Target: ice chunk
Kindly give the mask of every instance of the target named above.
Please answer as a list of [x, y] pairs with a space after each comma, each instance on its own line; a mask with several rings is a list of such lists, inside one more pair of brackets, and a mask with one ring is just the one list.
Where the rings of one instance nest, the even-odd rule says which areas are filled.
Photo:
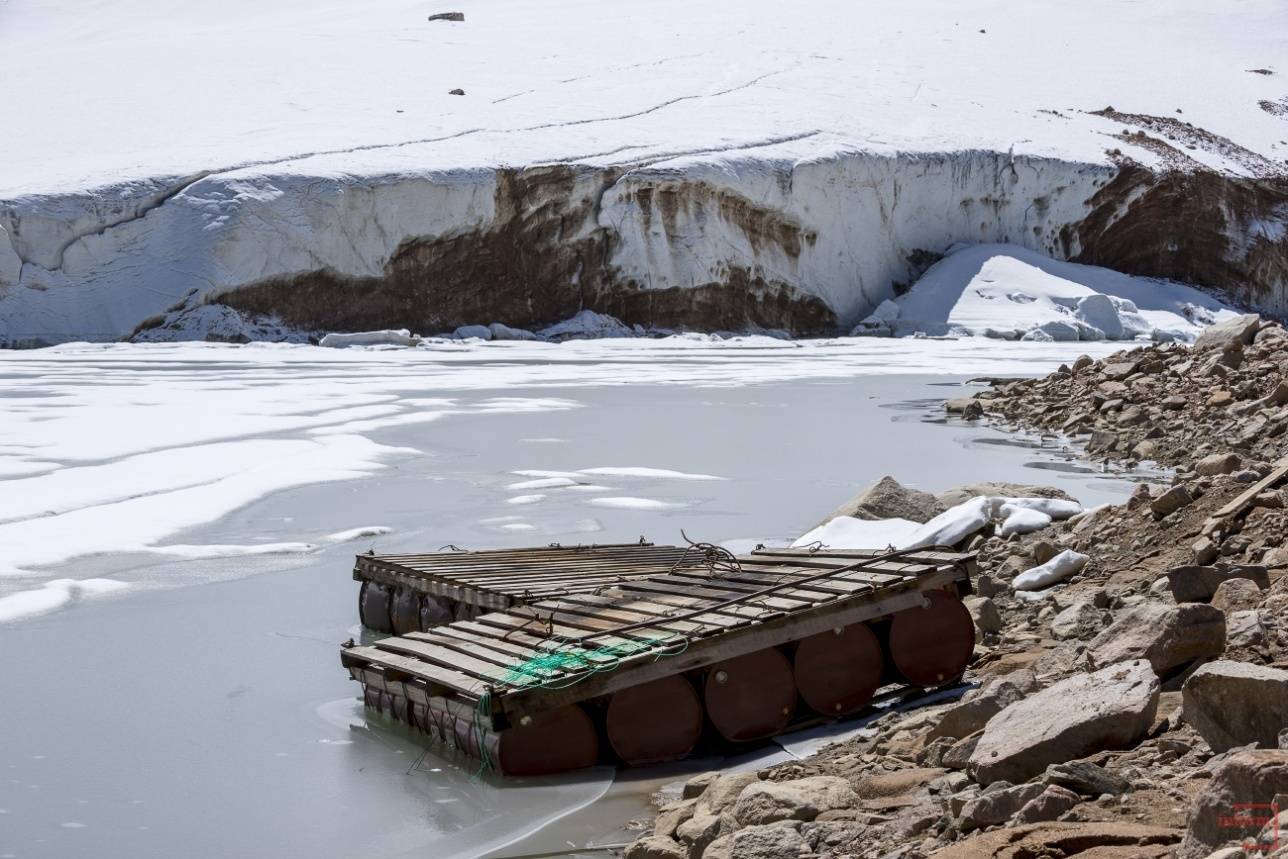
[[951, 508], [920, 526], [910, 538], [898, 548], [921, 548], [938, 545], [953, 546], [985, 527], [990, 520], [993, 503], [993, 499], [981, 496], [969, 500]]
[[1006, 503], [1001, 509], [1001, 514], [1005, 517], [999, 532], [1002, 537], [1006, 537], [1012, 534], [1025, 534], [1045, 528], [1052, 523], [1052, 517], [1040, 511]]
[[412, 336], [409, 330], [405, 329], [345, 333], [330, 333], [323, 336], [319, 342], [319, 346], [338, 348], [351, 346], [374, 345], [412, 346], [419, 344], [419, 338]]
[[347, 542], [367, 537], [381, 536], [391, 532], [392, 528], [385, 526], [363, 526], [330, 534], [325, 539], [329, 542]]
[[1061, 521], [1083, 512], [1083, 507], [1079, 502], [1061, 498], [1029, 497], [1007, 497], [996, 499], [995, 515], [1006, 515], [1005, 510], [1006, 506], [1017, 508], [1024, 508], [1040, 512], [1057, 521]]
[[491, 335], [491, 339], [501, 341], [529, 341], [537, 339], [537, 335], [532, 332], [525, 329], [514, 328], [500, 323], [492, 323], [489, 327]]
[[488, 326], [480, 325], [464, 325], [455, 329], [452, 336], [459, 340], [472, 339], [491, 340], [493, 337], [493, 332]]
[[1092, 294], [1078, 300], [1075, 317], [1086, 324], [1103, 332], [1104, 339], [1117, 340], [1123, 338], [1123, 326], [1118, 314], [1118, 309], [1110, 297], [1103, 294]]
[[1065, 550], [1041, 565], [1030, 569], [1018, 575], [1012, 582], [1012, 587], [1017, 591], [1031, 591], [1040, 590], [1067, 579], [1079, 572], [1088, 562], [1089, 556], [1070, 550]]

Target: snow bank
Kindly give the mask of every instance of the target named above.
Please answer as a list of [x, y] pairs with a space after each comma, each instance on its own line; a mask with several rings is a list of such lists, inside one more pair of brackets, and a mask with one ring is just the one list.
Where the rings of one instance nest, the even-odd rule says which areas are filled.
[[385, 526], [363, 526], [329, 534], [324, 538], [327, 542], [340, 543], [371, 537], [386, 535], [392, 532], [392, 528]]
[[905, 336], [920, 332], [931, 335], [985, 336], [1004, 339], [1053, 342], [1148, 339], [1156, 341], [1193, 340], [1205, 325], [1234, 316], [1236, 312], [1205, 292], [1174, 282], [1128, 276], [1108, 269], [1058, 261], [1018, 246], [989, 244], [957, 247], [929, 269], [904, 296], [884, 302], [851, 333], [869, 336]]
[[1013, 498], [998, 496], [978, 496], [955, 506], [922, 524], [902, 519], [864, 520], [846, 516], [839, 516], [811, 530], [792, 543], [793, 548], [819, 544], [832, 549], [879, 549], [891, 546], [897, 549], [908, 549], [957, 545], [992, 523], [999, 524], [999, 533], [1005, 536], [1011, 533], [1028, 533], [1047, 526], [1055, 519], [1066, 519], [1082, 511], [1081, 504], [1063, 499], [1031, 498]]
[[320, 339], [319, 346], [326, 347], [341, 348], [351, 346], [375, 346], [379, 345], [400, 346], [415, 346], [420, 342], [419, 338], [412, 336], [410, 331], [406, 329], [346, 333], [328, 333]]

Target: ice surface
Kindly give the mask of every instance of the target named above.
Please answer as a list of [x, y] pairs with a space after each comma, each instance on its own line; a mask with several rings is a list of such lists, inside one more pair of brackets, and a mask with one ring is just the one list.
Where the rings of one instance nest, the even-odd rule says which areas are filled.
[[652, 478], [707, 481], [708, 480], [722, 480], [726, 478], [707, 474], [689, 473], [667, 469], [647, 467], [598, 467], [580, 470], [580, 474], [595, 475]]
[[592, 497], [587, 503], [597, 506], [622, 509], [654, 510], [677, 509], [686, 506], [682, 503], [627, 496]]
[[1017, 246], [984, 244], [958, 247], [929, 269], [905, 295], [883, 304], [856, 329], [856, 333], [908, 335], [919, 331], [932, 335], [956, 334], [1063, 341], [1146, 338], [1157, 340], [1192, 340], [1204, 325], [1236, 314], [1216, 298], [1189, 285], [1131, 276], [1103, 268], [1059, 261]]
[[[808, 379], [849, 380], [856, 375], [950, 371], [994, 376], [1048, 371], [1077, 352], [1106, 353], [1108, 344], [1014, 344], [990, 342], [838, 339], [787, 343], [763, 336], [725, 340], [676, 337], [657, 340], [574, 341], [559, 345], [531, 342], [433, 344], [407, 349], [361, 346], [338, 349], [283, 344], [68, 345], [29, 352], [0, 352], [0, 391], [6, 407], [0, 438], [0, 576], [11, 576], [87, 555], [116, 552], [145, 552], [168, 557], [211, 558], [252, 553], [313, 551], [316, 534], [203, 546], [175, 539], [180, 531], [212, 521], [276, 491], [315, 483], [365, 478], [422, 451], [384, 440], [397, 429], [460, 415], [531, 416], [580, 408], [573, 396], [496, 396], [497, 392], [559, 387], [565, 391], [636, 384], [724, 387]], [[600, 465], [581, 470], [527, 469], [509, 495], [585, 492], [585, 503], [608, 509], [681, 509], [702, 499], [673, 496], [665, 487], [707, 484], [718, 475], [658, 464]], [[586, 482], [594, 476], [630, 480], [635, 490], [604, 495], [609, 488]]]
[[129, 587], [128, 583], [107, 579], [57, 579], [46, 582], [42, 587], [15, 593], [0, 598], [0, 623], [22, 619], [54, 611], [64, 607], [79, 598], [97, 596], [116, 592]]

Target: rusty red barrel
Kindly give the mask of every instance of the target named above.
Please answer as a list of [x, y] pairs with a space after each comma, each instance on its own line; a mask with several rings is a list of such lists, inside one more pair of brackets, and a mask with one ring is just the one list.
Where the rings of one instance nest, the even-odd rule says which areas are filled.
[[531, 776], [557, 773], [591, 766], [597, 763], [599, 754], [599, 737], [594, 724], [586, 712], [576, 705], [570, 705], [535, 715], [527, 725], [520, 725], [500, 732], [492, 752], [498, 768], [504, 774], [514, 776]]
[[818, 713], [834, 716], [849, 715], [867, 705], [880, 685], [883, 668], [882, 648], [876, 635], [864, 623], [819, 633], [801, 640], [797, 647], [793, 662], [796, 687], [805, 703]]
[[929, 603], [924, 607], [912, 608], [894, 614], [890, 620], [888, 638], [890, 660], [898, 672], [910, 685], [931, 686], [955, 680], [963, 673], [970, 659], [975, 643], [974, 625], [968, 610], [957, 596], [944, 591], [931, 591], [924, 594]]
[[739, 742], [761, 739], [777, 734], [787, 725], [796, 707], [796, 688], [791, 665], [787, 658], [775, 648], [768, 648], [709, 666], [704, 682], [704, 697], [707, 713], [717, 732], [727, 740]]
[[701, 704], [691, 683], [683, 675], [674, 675], [619, 691], [613, 695], [606, 710], [605, 724], [608, 740], [615, 753], [628, 765], [641, 765], [677, 759], [688, 754], [698, 742], [703, 728], [703, 713]]

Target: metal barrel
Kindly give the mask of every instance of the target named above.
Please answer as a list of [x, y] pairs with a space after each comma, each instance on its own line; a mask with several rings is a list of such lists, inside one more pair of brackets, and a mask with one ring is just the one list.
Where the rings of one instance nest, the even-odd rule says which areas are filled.
[[378, 582], [364, 581], [360, 589], [359, 600], [359, 612], [362, 625], [376, 632], [389, 633], [393, 631], [391, 616], [391, 588]]
[[409, 587], [402, 586], [394, 588], [390, 610], [391, 623], [393, 631], [396, 635], [403, 635], [409, 632], [419, 631], [421, 603], [419, 595], [416, 591]]
[[425, 631], [452, 622], [454, 618], [453, 607], [449, 599], [429, 594], [422, 595], [420, 610], [420, 630]]
[[500, 732], [496, 750], [495, 763], [502, 774], [514, 776], [533, 776], [557, 773], [591, 766], [597, 763], [599, 755], [599, 738], [595, 725], [583, 709], [576, 705], [569, 705], [533, 716], [529, 724], [516, 726]]
[[641, 765], [677, 759], [686, 756], [697, 744], [703, 729], [703, 709], [693, 685], [682, 675], [672, 675], [613, 693], [606, 710], [605, 726], [609, 744], [621, 760], [630, 765]]
[[838, 717], [854, 713], [869, 703], [881, 682], [883, 667], [883, 654], [879, 640], [870, 628], [860, 623], [810, 636], [799, 642], [794, 655], [793, 664], [797, 691], [808, 706], [820, 714]]
[[728, 741], [741, 742], [762, 739], [780, 733], [795, 712], [797, 697], [791, 663], [777, 648], [769, 648], [714, 664], [708, 668], [703, 686], [707, 714], [717, 732]]
[[908, 683], [919, 686], [934, 686], [955, 680], [963, 673], [970, 660], [975, 642], [974, 624], [968, 610], [956, 595], [945, 591], [929, 591], [924, 594], [928, 602], [927, 606], [908, 609], [895, 613], [890, 620], [888, 630], [889, 657], [896, 671]]

